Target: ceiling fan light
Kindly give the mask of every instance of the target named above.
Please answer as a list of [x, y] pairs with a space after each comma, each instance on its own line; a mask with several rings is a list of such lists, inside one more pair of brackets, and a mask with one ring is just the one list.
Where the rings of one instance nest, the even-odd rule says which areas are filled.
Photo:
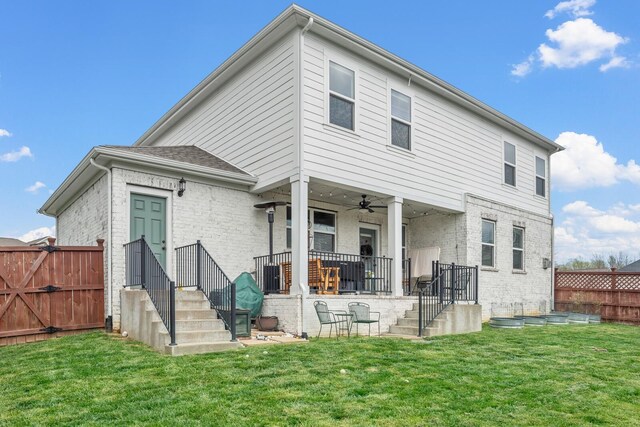
[[369, 209], [367, 208], [360, 208], [359, 211], [361, 213], [368, 213], [369, 211]]

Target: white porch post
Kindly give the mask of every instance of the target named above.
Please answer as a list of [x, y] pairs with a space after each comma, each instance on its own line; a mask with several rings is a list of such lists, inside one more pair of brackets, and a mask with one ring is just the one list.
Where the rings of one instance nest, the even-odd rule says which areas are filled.
[[403, 199], [399, 197], [392, 197], [388, 203], [388, 256], [392, 258], [391, 271], [391, 291], [393, 296], [403, 296], [402, 279], [402, 213]]
[[308, 188], [309, 178], [306, 176], [291, 177], [292, 217], [292, 284], [290, 294], [304, 294], [309, 292], [303, 292], [303, 287], [308, 286]]

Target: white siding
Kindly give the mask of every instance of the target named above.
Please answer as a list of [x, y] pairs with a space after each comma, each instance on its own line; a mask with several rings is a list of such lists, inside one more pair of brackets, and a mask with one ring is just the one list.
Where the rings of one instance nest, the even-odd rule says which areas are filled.
[[[464, 194], [469, 193], [485, 197], [529, 211], [544, 214], [549, 214], [548, 199], [535, 196], [534, 152], [549, 159], [542, 149], [501, 127], [415, 84], [408, 86], [407, 78], [401, 78], [316, 36], [306, 36], [304, 52], [304, 148], [305, 170], [308, 175], [352, 185], [460, 211], [464, 210]], [[326, 64], [330, 59], [356, 70], [356, 132], [344, 131], [328, 124], [326, 109]], [[389, 146], [389, 92], [392, 87], [412, 97], [412, 153]], [[517, 146], [517, 189], [503, 184], [503, 158], [502, 149], [504, 140]]]
[[279, 42], [208, 97], [157, 140], [153, 145], [196, 145], [259, 177], [259, 184], [267, 183], [284, 173], [290, 172], [294, 165], [294, 89], [295, 61], [293, 37], [289, 36]]

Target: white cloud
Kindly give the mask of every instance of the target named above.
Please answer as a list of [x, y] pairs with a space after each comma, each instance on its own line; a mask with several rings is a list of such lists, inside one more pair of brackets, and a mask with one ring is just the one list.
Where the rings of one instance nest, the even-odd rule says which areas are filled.
[[55, 227], [38, 227], [40, 228], [33, 229], [18, 237], [21, 240], [27, 242], [38, 239], [42, 237], [49, 236], [55, 236]]
[[533, 55], [529, 55], [529, 57], [524, 61], [518, 64], [513, 64], [511, 74], [518, 77], [524, 77], [532, 71], [532, 67], [535, 61], [535, 57]]
[[608, 63], [600, 65], [599, 69], [601, 72], [605, 72], [613, 68], [629, 68], [630, 64], [626, 57], [619, 56], [613, 56]]
[[551, 166], [553, 187], [560, 190], [568, 191], [596, 187], [607, 187], [622, 181], [627, 181], [640, 186], [640, 166], [632, 159], [628, 161], [626, 165], [619, 163], [615, 157], [605, 151], [602, 143], [598, 142], [595, 137], [587, 134], [579, 134], [572, 132], [562, 132], [555, 141], [566, 149], [551, 156]]
[[570, 0], [558, 3], [555, 8], [546, 12], [545, 16], [551, 19], [561, 14], [568, 14], [571, 19], [558, 25], [556, 29], [547, 29], [545, 33], [548, 41], [540, 44], [527, 60], [511, 66], [511, 74], [518, 77], [523, 77], [532, 72], [535, 66], [539, 65], [544, 68], [555, 67], [561, 69], [571, 69], [598, 61], [602, 61], [598, 69], [603, 72], [616, 68], [629, 68], [632, 64], [627, 57], [617, 54], [616, 50], [622, 45], [628, 42], [627, 38], [612, 31], [607, 31], [592, 20], [585, 17], [593, 14], [590, 8], [595, 5], [596, 0]]
[[45, 184], [40, 181], [36, 181], [34, 184], [26, 188], [25, 191], [35, 194], [38, 194], [39, 190], [47, 187]]
[[0, 162], [16, 162], [24, 157], [34, 157], [29, 147], [23, 146], [17, 151], [13, 151], [5, 153], [0, 155]]
[[563, 1], [557, 4], [554, 9], [550, 10], [545, 13], [545, 17], [552, 19], [559, 14], [564, 13], [568, 13], [574, 17], [578, 17], [591, 15], [594, 13], [589, 10], [596, 2], [596, 0], [571, 0], [567, 1]]
[[547, 29], [546, 35], [550, 42], [557, 44], [557, 47], [552, 47], [544, 43], [538, 47], [538, 53], [543, 67], [574, 68], [603, 58], [616, 57], [615, 51], [618, 46], [627, 42], [627, 39], [613, 32], [606, 31], [589, 18], [579, 18], [573, 21], [568, 21], [562, 24], [555, 30]]
[[594, 254], [607, 255], [623, 252], [635, 257], [640, 257], [640, 204], [630, 205], [622, 203], [618, 203], [604, 210], [597, 209], [582, 201], [577, 201], [566, 205], [562, 209], [563, 220], [555, 228], [554, 241], [557, 261], [561, 263], [573, 258], [590, 259]]
[[576, 201], [566, 205], [562, 208], [562, 212], [573, 215], [584, 217], [594, 217], [602, 214], [602, 212], [588, 205], [588, 203], [584, 201]]
[[13, 135], [10, 132], [5, 129], [0, 128], [0, 137], [10, 137]]

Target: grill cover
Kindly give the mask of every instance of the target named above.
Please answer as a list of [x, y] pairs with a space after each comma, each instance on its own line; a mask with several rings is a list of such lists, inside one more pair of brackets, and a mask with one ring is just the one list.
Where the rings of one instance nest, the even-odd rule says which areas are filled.
[[243, 309], [250, 310], [250, 315], [252, 318], [258, 316], [261, 312], [264, 296], [262, 292], [258, 287], [252, 275], [247, 272], [243, 272], [235, 279], [236, 287], [236, 301], [237, 309]]

